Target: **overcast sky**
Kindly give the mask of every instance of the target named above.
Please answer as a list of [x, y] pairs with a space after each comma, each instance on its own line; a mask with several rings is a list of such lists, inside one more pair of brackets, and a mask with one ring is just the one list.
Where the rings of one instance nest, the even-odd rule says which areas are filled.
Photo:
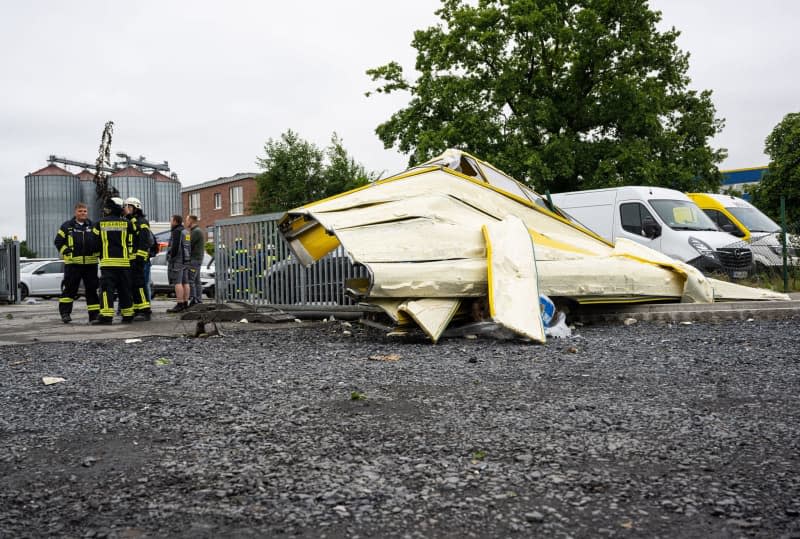
[[[254, 165], [266, 141], [290, 129], [322, 147], [336, 130], [350, 153], [370, 170], [392, 173], [405, 169], [406, 157], [383, 147], [373, 130], [406, 102], [403, 95], [363, 97], [372, 86], [364, 71], [393, 59], [412, 69], [416, 51], [410, 47], [413, 31], [436, 23], [437, 0], [379, 0], [231, 1], [226, 2], [150, 0], [132, 2], [37, 0], [26, 2], [0, 0], [0, 177], [4, 196], [0, 197], [0, 235], [25, 237], [24, 175], [45, 166], [50, 153], [93, 163], [105, 121], [116, 122], [112, 150], [159, 162], [166, 160], [185, 186], [258, 168]], [[712, 90], [719, 117], [726, 118], [726, 127], [712, 145], [729, 149], [723, 169], [765, 165], [764, 138], [786, 113], [800, 111], [800, 60], [796, 24], [800, 17], [800, 3], [793, 0], [765, 0], [759, 3], [731, 0], [656, 0], [650, 6], [663, 12], [663, 28], [674, 26], [683, 32], [678, 45], [690, 54], [692, 88]]]

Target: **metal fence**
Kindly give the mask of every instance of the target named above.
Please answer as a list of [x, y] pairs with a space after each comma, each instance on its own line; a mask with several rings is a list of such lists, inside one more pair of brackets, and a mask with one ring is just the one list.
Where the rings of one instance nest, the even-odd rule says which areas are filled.
[[239, 301], [257, 305], [282, 305], [323, 306], [330, 307], [355, 305], [354, 301], [345, 295], [345, 281], [351, 278], [366, 277], [366, 270], [363, 266], [352, 263], [340, 247], [308, 268], [303, 267], [291, 254], [288, 244], [278, 232], [278, 220], [283, 214], [275, 213], [222, 220], [216, 222], [213, 228], [214, 237], [215, 293], [218, 302]]
[[18, 241], [0, 242], [0, 301], [10, 303], [19, 303], [20, 297], [19, 298], [20, 251]]

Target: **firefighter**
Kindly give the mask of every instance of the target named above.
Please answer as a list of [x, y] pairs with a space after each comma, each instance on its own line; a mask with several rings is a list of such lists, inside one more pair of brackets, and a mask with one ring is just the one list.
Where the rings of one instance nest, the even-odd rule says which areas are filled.
[[149, 251], [154, 242], [154, 238], [150, 230], [149, 222], [143, 213], [141, 201], [133, 196], [124, 200], [124, 213], [133, 226], [132, 251], [130, 257], [131, 294], [134, 308], [134, 320], [150, 321], [151, 317], [151, 307], [146, 290], [147, 283], [145, 274], [146, 270], [146, 265], [149, 261]]
[[124, 201], [117, 197], [113, 197], [104, 202], [104, 217], [94, 225], [93, 231], [100, 244], [101, 296], [101, 304], [100, 315], [96, 323], [103, 324], [111, 324], [114, 316], [114, 295], [118, 293], [120, 309], [123, 324], [133, 322], [134, 311], [130, 294], [130, 257], [134, 233], [133, 224], [122, 216]]
[[88, 217], [88, 206], [84, 203], [80, 202], [74, 206], [74, 217], [61, 225], [55, 237], [54, 244], [65, 264], [64, 277], [61, 295], [59, 299], [59, 312], [63, 323], [70, 323], [74, 299], [77, 294], [80, 282], [84, 283], [86, 302], [90, 323], [98, 318], [100, 311], [99, 299], [97, 294], [98, 284], [98, 271], [97, 266], [99, 245], [92, 231], [93, 224]]

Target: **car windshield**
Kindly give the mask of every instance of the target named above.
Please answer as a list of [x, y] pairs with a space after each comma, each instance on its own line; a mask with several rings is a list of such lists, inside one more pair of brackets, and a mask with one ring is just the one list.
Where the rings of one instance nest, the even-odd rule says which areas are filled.
[[650, 204], [665, 224], [675, 230], [706, 230], [715, 231], [719, 230], [718, 228], [704, 212], [691, 201], [667, 199], [661, 200], [650, 200]]
[[39, 265], [33, 262], [28, 262], [26, 263], [21, 263], [20, 268], [20, 272], [23, 273], [29, 273], [33, 271], [38, 267], [39, 267]]
[[764, 232], [768, 233], [780, 231], [780, 227], [772, 220], [767, 216], [754, 207], [728, 207], [727, 210], [751, 232]]

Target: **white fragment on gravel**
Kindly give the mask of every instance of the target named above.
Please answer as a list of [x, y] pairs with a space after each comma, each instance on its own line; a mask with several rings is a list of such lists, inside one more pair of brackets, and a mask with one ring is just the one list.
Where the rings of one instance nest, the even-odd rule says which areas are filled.
[[628, 317], [630, 318], [625, 318], [623, 322], [625, 326], [629, 326], [637, 323], [637, 319]]
[[42, 381], [44, 385], [50, 385], [64, 382], [67, 380], [66, 379], [59, 377], [52, 377], [46, 376], [42, 378]]
[[682, 325], [691, 325], [694, 323], [690, 321], [683, 321], [679, 323]]
[[125, 344], [129, 344], [142, 342], [142, 339], [138, 338], [132, 338], [124, 340]]
[[239, 322], [245, 324], [249, 323], [249, 322], [246, 318], [242, 318]]

